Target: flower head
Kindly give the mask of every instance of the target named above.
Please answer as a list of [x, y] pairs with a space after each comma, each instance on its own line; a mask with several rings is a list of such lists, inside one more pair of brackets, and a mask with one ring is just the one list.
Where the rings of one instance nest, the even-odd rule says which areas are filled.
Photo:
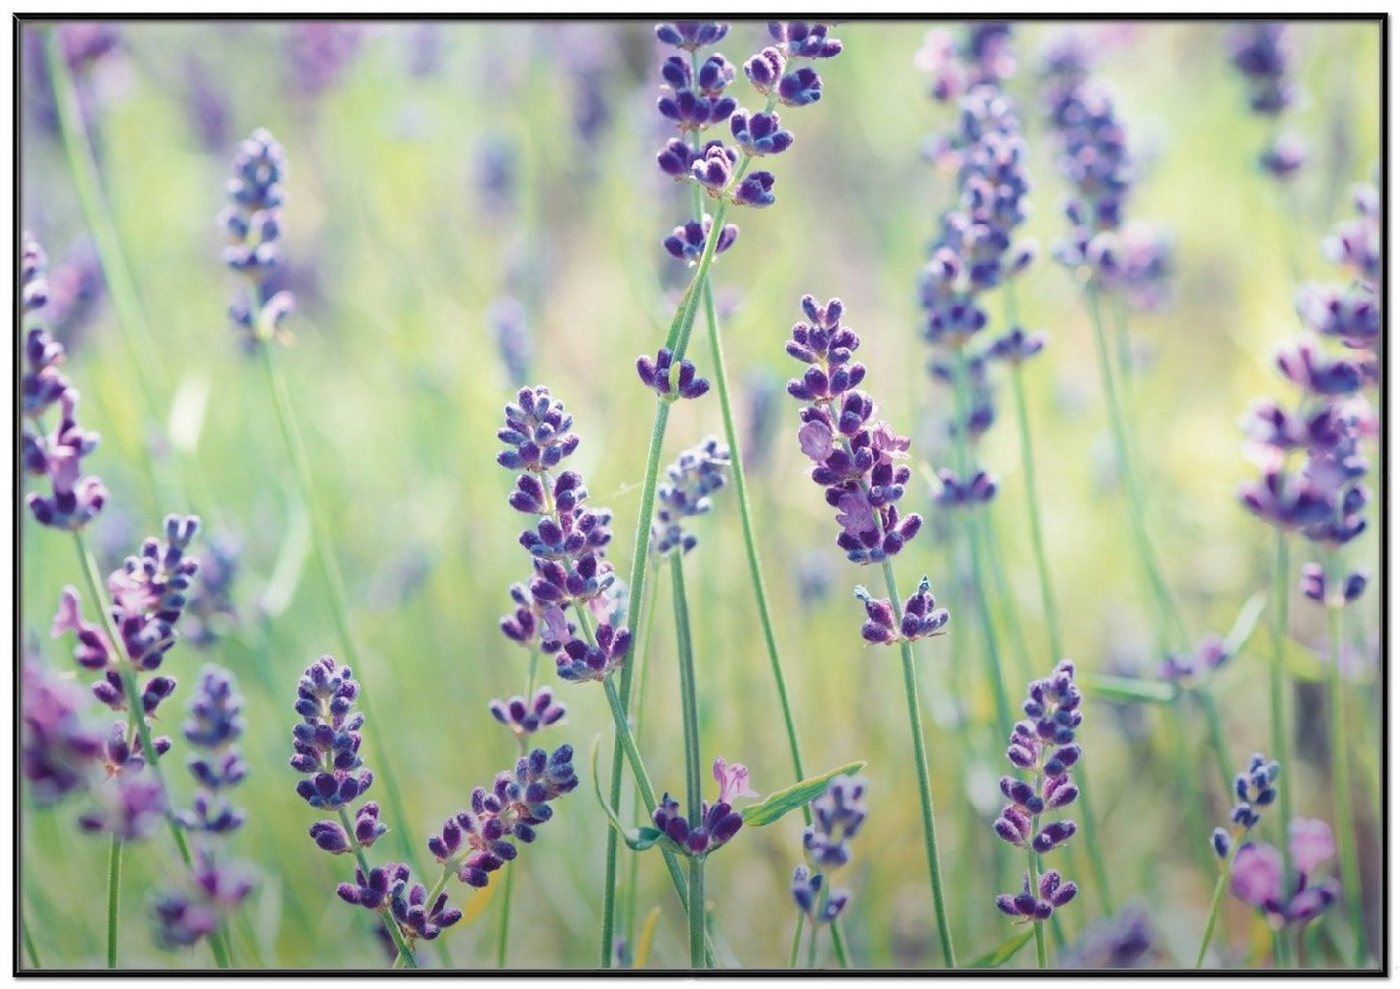
[[706, 514], [713, 508], [711, 496], [725, 485], [730, 459], [728, 448], [712, 435], [696, 446], [683, 452], [667, 470], [665, 481], [658, 486], [656, 494], [656, 516], [651, 530], [652, 551], [663, 555], [678, 548], [685, 554], [697, 544], [697, 537], [683, 529], [683, 521]]

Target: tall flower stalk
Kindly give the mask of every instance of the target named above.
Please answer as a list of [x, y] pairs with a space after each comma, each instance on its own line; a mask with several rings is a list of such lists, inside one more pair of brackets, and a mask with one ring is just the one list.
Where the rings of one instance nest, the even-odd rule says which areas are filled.
[[902, 606], [892, 560], [919, 531], [923, 520], [915, 513], [901, 517], [896, 504], [902, 497], [911, 472], [905, 464], [911, 442], [883, 421], [875, 421], [876, 406], [870, 396], [856, 387], [865, 379], [865, 366], [851, 359], [861, 342], [855, 331], [841, 323], [845, 308], [838, 298], [821, 305], [809, 294], [800, 301], [806, 321], [795, 324], [785, 351], [807, 367], [803, 375], [788, 382], [788, 395], [806, 404], [800, 413], [799, 446], [812, 463], [811, 478], [821, 488], [841, 530], [835, 541], [853, 564], [882, 566], [889, 599], [874, 599], [862, 587], [856, 590], [868, 613], [861, 635], [870, 643], [900, 644], [906, 703], [919, 787], [926, 859], [942, 957], [946, 968], [956, 968], [956, 957], [947, 918], [928, 765], [912, 645], [917, 639], [940, 633], [948, 620], [947, 610], [937, 609], [926, 579]]
[[1211, 844], [1220, 872], [1213, 894], [1204, 932], [1195, 963], [1197, 969], [1201, 968], [1213, 937], [1224, 892], [1231, 879], [1237, 857], [1245, 846], [1244, 839], [1259, 820], [1261, 809], [1274, 803], [1279, 794], [1280, 765], [1256, 754], [1245, 768], [1235, 779], [1231, 791], [1237, 802], [1232, 812], [1230, 829], [1216, 828], [1211, 834]]
[[[277, 345], [290, 337], [284, 325], [295, 303], [290, 291], [269, 292], [268, 279], [282, 263], [281, 235], [286, 165], [283, 149], [268, 131], [259, 129], [243, 142], [234, 158], [228, 190], [230, 205], [217, 218], [229, 241], [224, 253], [225, 264], [243, 280], [242, 296], [229, 308], [230, 318], [243, 345], [256, 353], [262, 364], [278, 425], [300, 496], [311, 520], [312, 546], [342, 650], [351, 668], [363, 669], [364, 664], [351, 624], [344, 584], [297, 417], [277, 357]], [[396, 842], [405, 858], [411, 860], [414, 852], [396, 778], [382, 741], [375, 735], [372, 742]], [[368, 715], [372, 710], [367, 698], [361, 691], [358, 702]]]

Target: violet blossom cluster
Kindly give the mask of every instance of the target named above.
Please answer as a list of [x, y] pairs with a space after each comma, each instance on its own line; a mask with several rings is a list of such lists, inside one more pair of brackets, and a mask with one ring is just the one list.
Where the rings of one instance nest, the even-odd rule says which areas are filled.
[[269, 131], [260, 128], [241, 143], [232, 163], [232, 176], [226, 187], [230, 204], [218, 215], [218, 224], [229, 240], [223, 256], [227, 266], [245, 281], [244, 295], [230, 306], [229, 316], [246, 350], [287, 336], [282, 324], [295, 306], [293, 294], [285, 289], [269, 295], [271, 275], [283, 264], [281, 211], [287, 167], [283, 149]]
[[854, 590], [855, 597], [864, 604], [867, 618], [861, 629], [862, 638], [873, 644], [887, 645], [902, 642], [912, 642], [922, 638], [942, 634], [949, 620], [949, 610], [936, 607], [936, 600], [931, 592], [929, 579], [925, 575], [914, 593], [905, 600], [900, 615], [897, 619], [891, 600], [873, 598], [864, 587], [859, 586]]
[[611, 511], [586, 507], [587, 492], [581, 475], [568, 469], [551, 474], [577, 448], [580, 439], [572, 431], [573, 419], [544, 385], [520, 390], [516, 402], [505, 406], [505, 425], [496, 435], [507, 448], [497, 455], [497, 462], [508, 470], [520, 471], [508, 503], [516, 510], [536, 519], [534, 527], [523, 530], [519, 540], [532, 556], [533, 574], [528, 584], [516, 584], [509, 590], [517, 608], [499, 623], [505, 636], [527, 647], [535, 646], [554, 659], [559, 677], [569, 682], [606, 679], [624, 662], [631, 639], [629, 629], [612, 625], [610, 613], [596, 615], [601, 621], [592, 637], [578, 637], [578, 628], [566, 618], [570, 607], [611, 611], [607, 593], [616, 581], [612, 566], [605, 558], [604, 548], [610, 540]]
[[790, 891], [798, 908], [813, 924], [829, 924], [836, 920], [850, 900], [850, 890], [830, 886], [830, 876], [851, 861], [850, 844], [865, 822], [868, 811], [865, 799], [869, 783], [861, 776], [835, 778], [829, 782], [826, 792], [811, 802], [812, 822], [803, 832], [803, 844], [806, 862], [795, 867]]
[[788, 382], [788, 394], [807, 405], [800, 411], [799, 447], [812, 462], [811, 479], [825, 490], [826, 503], [836, 510], [836, 520], [841, 529], [836, 541], [851, 561], [862, 565], [881, 562], [896, 555], [918, 532], [923, 520], [916, 513], [901, 517], [895, 504], [902, 498], [911, 469], [900, 461], [908, 459], [909, 438], [898, 435], [886, 421], [873, 419], [878, 409], [870, 395], [855, 388], [865, 379], [865, 366], [851, 359], [861, 342], [854, 330], [842, 324], [843, 304], [835, 297], [822, 306], [809, 294], [800, 301], [807, 321], [794, 324], [786, 353], [808, 366], [803, 375]]
[[706, 514], [713, 508], [711, 496], [725, 485], [730, 464], [729, 448], [711, 435], [695, 446], [682, 452], [674, 463], [667, 468], [666, 479], [656, 490], [656, 512], [651, 531], [651, 549], [660, 556], [678, 549], [686, 554], [698, 544], [698, 537], [684, 530], [683, 521]]
[[1252, 756], [1243, 771], [1236, 776], [1233, 786], [1233, 797], [1236, 802], [1231, 814], [1229, 829], [1216, 827], [1211, 834], [1211, 847], [1220, 860], [1229, 860], [1233, 847], [1261, 821], [1261, 810], [1276, 802], [1278, 791], [1275, 785], [1280, 773], [1279, 764], [1257, 753]]
[[566, 714], [565, 707], [555, 701], [552, 690], [547, 687], [541, 687], [528, 699], [518, 695], [505, 700], [493, 699], [488, 707], [493, 717], [501, 724], [509, 728], [522, 743], [526, 737], [561, 720]]
[[922, 46], [915, 56], [915, 67], [931, 79], [930, 94], [939, 103], [951, 103], [981, 85], [999, 86], [1015, 75], [1016, 63], [1010, 43], [1011, 25], [1004, 21], [981, 21], [968, 25], [960, 38], [947, 30], [936, 28], [929, 31]]
[[195, 751], [186, 764], [198, 787], [190, 808], [176, 812], [176, 820], [194, 836], [194, 863], [190, 873], [180, 885], [160, 892], [150, 907], [157, 922], [157, 942], [168, 948], [188, 946], [214, 933], [222, 921], [252, 893], [253, 883], [247, 867], [227, 857], [227, 840], [244, 824], [245, 812], [231, 803], [227, 792], [242, 783], [248, 771], [237, 744], [245, 728], [242, 699], [230, 674], [218, 666], [206, 666], [188, 704], [188, 718], [181, 729], [186, 740]]
[[[1300, 294], [1300, 312], [1315, 337], [1284, 346], [1274, 360], [1279, 371], [1302, 395], [1290, 408], [1270, 399], [1256, 402], [1246, 417], [1247, 452], [1261, 469], [1261, 477], [1241, 487], [1238, 498], [1249, 512], [1285, 532], [1299, 532], [1305, 539], [1333, 551], [1346, 545], [1366, 531], [1371, 492], [1363, 480], [1370, 467], [1364, 446], [1378, 435], [1378, 421], [1365, 393], [1379, 383], [1379, 205], [1372, 189], [1358, 193], [1359, 220], [1345, 225], [1325, 243], [1329, 253], [1353, 276], [1351, 285], [1305, 286]], [[1345, 604], [1359, 597], [1365, 589], [1366, 574], [1358, 572], [1336, 577], [1337, 587], [1328, 588], [1329, 577], [1313, 562], [1303, 569], [1302, 590], [1312, 600]], [[1328, 345], [1340, 342], [1341, 348], [1333, 352]]]
[[[101, 511], [108, 494], [99, 477], [83, 474], [82, 461], [98, 447], [99, 434], [84, 430], [77, 421], [79, 393], [62, 371], [66, 350], [37, 322], [51, 297], [44, 250], [26, 233], [23, 237], [21, 256], [21, 317], [25, 326], [20, 381], [20, 407], [24, 421], [21, 430], [21, 465], [26, 474], [45, 478], [51, 488], [47, 494], [31, 491], [25, 502], [39, 525], [79, 532]], [[51, 432], [45, 429], [45, 420], [55, 407], [59, 411]]]
[[[1237, 26], [1228, 33], [1226, 41], [1230, 62], [1244, 79], [1248, 92], [1251, 112], [1275, 121], [1297, 101], [1297, 88], [1290, 71], [1293, 54], [1290, 33], [1286, 25], [1275, 22], [1256, 22]], [[1278, 133], [1260, 154], [1258, 162], [1265, 172], [1280, 180], [1291, 178], [1306, 161], [1306, 147], [1296, 134]]]
[[1250, 843], [1241, 847], [1234, 860], [1230, 876], [1230, 891], [1236, 898], [1256, 908], [1266, 919], [1274, 930], [1303, 925], [1320, 916], [1341, 898], [1341, 884], [1334, 878], [1318, 878], [1319, 868], [1336, 853], [1331, 828], [1324, 821], [1295, 817], [1290, 821], [1288, 829], [1289, 859], [1293, 867], [1293, 875], [1285, 875], [1282, 855], [1268, 843]]
[[[1006, 755], [1013, 767], [1031, 779], [1003, 776], [999, 787], [1008, 801], [993, 827], [999, 837], [1012, 845], [1042, 856], [1060, 847], [1078, 831], [1073, 820], [1060, 819], [1041, 825], [1041, 814], [1067, 807], [1078, 798], [1078, 790], [1069, 772], [1082, 753], [1074, 738], [1082, 720], [1080, 688], [1074, 683], [1074, 666], [1069, 660], [1060, 661], [1050, 677], [1030, 683], [1023, 709], [1028, 719], [1014, 725]], [[1002, 912], [1022, 922], [1049, 920], [1055, 909], [1066, 905], [1077, 893], [1076, 883], [1064, 881], [1057, 870], [1046, 870], [1032, 889], [1032, 875], [1026, 873], [1020, 893], [998, 895], [995, 903]]]
[[653, 824], [677, 852], [689, 857], [702, 858], [728, 843], [743, 827], [743, 817], [732, 807], [736, 798], [759, 796], [749, 785], [749, 772], [743, 764], [728, 764], [724, 758], [718, 756], [713, 763], [712, 774], [718, 785], [718, 796], [714, 804], [702, 800], [696, 824], [692, 826], [679, 804], [668, 792], [664, 793], [653, 814]]
[[1136, 176], [1124, 129], [1109, 91], [1090, 75], [1089, 50], [1079, 41], [1072, 38], [1055, 43], [1046, 53], [1041, 69], [1047, 115], [1058, 142], [1060, 170], [1073, 189], [1064, 211], [1072, 227], [1069, 236], [1055, 247], [1054, 256], [1066, 267], [1083, 270], [1095, 286], [1122, 292], [1129, 301], [1141, 308], [1156, 308], [1166, 297], [1166, 283], [1171, 272], [1171, 246], [1163, 233], [1149, 224], [1126, 221], [1126, 204]]
[[466, 885], [482, 889], [490, 883], [490, 875], [518, 857], [517, 844], [530, 844], [537, 838], [537, 829], [553, 817], [552, 802], [577, 788], [578, 782], [572, 763], [573, 749], [566, 743], [550, 753], [538, 748], [519, 758], [513, 771], [498, 773], [490, 790], [478, 786], [471, 794], [470, 807], [447, 818], [441, 829], [429, 837], [426, 846], [436, 861], [455, 874]]
[[103, 738], [84, 723], [83, 716], [85, 694], [77, 685], [56, 676], [34, 660], [27, 660], [21, 667], [20, 694], [20, 770], [31, 798], [42, 807], [55, 805], [70, 795], [84, 790], [92, 783], [91, 770], [104, 751]]

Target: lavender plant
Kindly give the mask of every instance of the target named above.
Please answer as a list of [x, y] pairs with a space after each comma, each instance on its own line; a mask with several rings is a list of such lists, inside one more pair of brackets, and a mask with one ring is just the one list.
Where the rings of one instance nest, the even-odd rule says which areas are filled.
[[[1201, 967], [1213, 936], [1226, 883], [1233, 883], [1238, 858], [1244, 851], [1256, 847], [1243, 841], [1261, 818], [1261, 809], [1271, 805], [1280, 797], [1281, 789], [1277, 786], [1281, 772], [1279, 764], [1256, 753], [1234, 781], [1233, 794], [1236, 803], [1231, 815], [1230, 828], [1216, 828], [1209, 838], [1220, 869], [1195, 967]], [[1240, 879], [1248, 884], [1250, 865]]]
[[1030, 683], [1023, 710], [1028, 719], [1017, 723], [1011, 733], [1006, 757], [1016, 771], [1029, 775], [1029, 780], [1011, 776], [1002, 777], [999, 788], [1008, 801], [993, 827], [999, 838], [1027, 852], [1027, 868], [1020, 893], [998, 895], [995, 902], [999, 910], [1021, 923], [1034, 923], [1038, 968], [1048, 967], [1044, 923], [1051, 918], [1055, 910], [1068, 904], [1079, 891], [1075, 883], [1063, 880], [1057, 869], [1041, 871], [1039, 857], [1059, 848], [1077, 832], [1077, 824], [1068, 818], [1041, 823], [1042, 814], [1069, 807], [1080, 796], [1070, 772], [1081, 756], [1081, 748], [1074, 741], [1076, 731], [1082, 723], [1081, 693], [1074, 681], [1075, 666], [1066, 659], [1058, 664], [1050, 677]]
[[[283, 263], [281, 209], [285, 200], [286, 161], [283, 149], [269, 131], [260, 128], [241, 144], [231, 164], [232, 176], [227, 186], [229, 205], [218, 215], [218, 224], [229, 239], [223, 255], [226, 266], [241, 279], [241, 291], [229, 309], [229, 317], [245, 351], [256, 353], [264, 368], [272, 403], [301, 498], [311, 519], [312, 548], [325, 589], [341, 647], [353, 669], [365, 667], [351, 625], [342, 576], [331, 545], [330, 531], [324, 519], [305, 445], [276, 356], [275, 344], [289, 342], [290, 334], [284, 323], [296, 304], [290, 290], [271, 291], [270, 277]], [[396, 826], [396, 840], [405, 859], [412, 857], [413, 851], [391, 763], [377, 738], [373, 743], [390, 815]], [[368, 714], [369, 701], [360, 693], [359, 702]]]
[[800, 913], [789, 966], [794, 969], [804, 921], [811, 924], [809, 948], [809, 967], [814, 967], [820, 925], [834, 926], [852, 895], [848, 889], [831, 885], [832, 876], [851, 861], [850, 844], [864, 824], [867, 814], [865, 800], [868, 783], [863, 777], [840, 777], [831, 781], [825, 793], [812, 802], [813, 822], [804, 831], [802, 839], [806, 862], [794, 868], [790, 892]]
[[1306, 147], [1298, 136], [1281, 130], [1282, 114], [1298, 100], [1298, 88], [1290, 72], [1293, 53], [1289, 29], [1285, 24], [1274, 22], [1256, 22], [1237, 26], [1228, 33], [1226, 43], [1231, 64], [1240, 74], [1247, 89], [1250, 111], [1270, 122], [1273, 133], [1265, 147], [1259, 154], [1258, 163], [1265, 173], [1280, 181], [1291, 180], [1306, 162]]
[[[800, 303], [808, 322], [794, 324], [786, 353], [808, 366], [803, 375], [788, 382], [788, 394], [807, 404], [799, 414], [798, 446], [813, 463], [811, 478], [824, 490], [827, 504], [837, 510], [835, 519], [841, 529], [836, 541], [853, 563], [882, 565], [889, 597], [877, 609], [890, 628], [905, 625], [892, 560], [920, 530], [922, 518], [914, 512], [901, 518], [896, 505], [911, 474], [907, 466], [898, 462], [908, 458], [909, 441], [884, 421], [873, 421], [877, 410], [872, 397], [856, 388], [865, 378], [865, 366], [850, 359], [861, 343], [855, 331], [841, 323], [845, 308], [838, 298], [821, 305], [809, 294]], [[937, 838], [911, 639], [901, 634], [897, 639], [901, 650], [907, 708], [921, 798], [925, 850], [943, 961], [947, 968], [955, 968], [956, 960], [948, 925], [937, 848]], [[936, 633], [946, 621], [946, 611], [939, 617], [924, 583], [914, 597], [927, 621], [916, 623], [914, 632]]]
[[1230, 877], [1230, 890], [1233, 896], [1259, 910], [1274, 929], [1299, 928], [1318, 918], [1342, 897], [1341, 886], [1336, 880], [1328, 878], [1315, 882], [1319, 867], [1336, 853], [1330, 827], [1324, 821], [1295, 817], [1288, 823], [1289, 851], [1295, 874], [1284, 874], [1282, 857], [1273, 847], [1265, 843], [1243, 845], [1236, 854]]
[[253, 891], [253, 882], [247, 866], [228, 857], [227, 843], [245, 821], [245, 811], [230, 804], [227, 792], [245, 779], [248, 769], [236, 744], [244, 731], [243, 702], [229, 673], [213, 665], [204, 668], [188, 706], [189, 717], [181, 729], [188, 744], [205, 754], [191, 756], [186, 764], [198, 787], [191, 808], [175, 813], [180, 824], [194, 836], [195, 868], [175, 887], [160, 891], [150, 906], [157, 924], [157, 941], [166, 948], [185, 947], [212, 936]]

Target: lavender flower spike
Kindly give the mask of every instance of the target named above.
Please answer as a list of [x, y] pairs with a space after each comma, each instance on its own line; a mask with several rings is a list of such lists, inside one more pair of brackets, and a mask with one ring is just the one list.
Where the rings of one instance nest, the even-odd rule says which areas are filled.
[[699, 813], [699, 824], [692, 828], [677, 801], [665, 792], [653, 815], [655, 829], [667, 838], [675, 851], [689, 857], [703, 857], [728, 843], [743, 826], [743, 817], [733, 809], [731, 801], [738, 797], [758, 795], [748, 787], [749, 773], [742, 764], [729, 765], [722, 757], [714, 761], [714, 776], [719, 786], [719, 795], [713, 804], [702, 801]]
[[21, 670], [21, 728], [20, 765], [27, 791], [39, 806], [50, 806], [87, 787], [91, 781], [90, 776], [102, 751], [102, 741], [98, 735], [83, 725], [81, 718], [83, 692], [75, 685], [55, 677], [36, 662], [26, 660]]
[[281, 209], [284, 199], [283, 184], [286, 177], [286, 162], [282, 147], [266, 129], [259, 129], [241, 144], [232, 162], [232, 176], [227, 186], [230, 205], [218, 215], [218, 224], [229, 240], [223, 256], [228, 267], [243, 278], [246, 284], [245, 297], [231, 305], [230, 317], [245, 346], [251, 348], [274, 339], [288, 339], [282, 324], [294, 307], [294, 296], [285, 290], [269, 294], [271, 275], [282, 265], [281, 238], [282, 232]]
[[[1066, 659], [1058, 664], [1050, 677], [1030, 683], [1023, 710], [1028, 719], [1015, 724], [1006, 756], [1016, 771], [1030, 775], [1029, 780], [1007, 775], [1000, 780], [1000, 789], [1008, 802], [993, 827], [998, 836], [1012, 845], [1044, 855], [1060, 847], [1076, 833], [1078, 827], [1071, 820], [1054, 820], [1041, 825], [1041, 814], [1069, 806], [1079, 796], [1069, 771], [1080, 757], [1080, 747], [1074, 743], [1075, 733], [1082, 722], [1081, 694], [1074, 680], [1074, 665]], [[1026, 873], [1020, 893], [998, 895], [996, 905], [1004, 913], [1023, 922], [1043, 922], [1077, 895], [1077, 885], [1064, 881], [1058, 872], [1050, 869], [1037, 879]]]
[[836, 777], [828, 785], [826, 792], [811, 803], [813, 823], [804, 830], [803, 844], [807, 862], [795, 867], [791, 889], [796, 906], [814, 924], [829, 924], [837, 918], [849, 901], [850, 890], [828, 886], [829, 874], [849, 863], [851, 857], [850, 843], [864, 824], [867, 814], [865, 799], [869, 784], [863, 777]]
[[656, 497], [657, 509], [651, 532], [652, 551], [663, 555], [678, 548], [685, 554], [698, 543], [697, 537], [685, 531], [682, 525], [683, 520], [706, 514], [712, 509], [711, 495], [725, 485], [730, 459], [728, 448], [712, 435], [696, 446], [683, 452], [667, 470], [667, 480], [658, 487]]

